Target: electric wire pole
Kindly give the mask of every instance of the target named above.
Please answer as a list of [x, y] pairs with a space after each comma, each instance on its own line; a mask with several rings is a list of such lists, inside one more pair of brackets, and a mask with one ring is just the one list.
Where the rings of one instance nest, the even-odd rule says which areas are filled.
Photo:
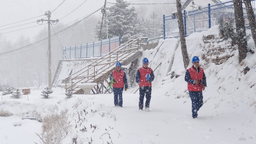
[[101, 11], [102, 13], [102, 18], [100, 31], [99, 38], [99, 40], [102, 40], [102, 30], [104, 17], [106, 13], [106, 6], [107, 0], [105, 0], [104, 7]]
[[51, 76], [51, 31], [50, 27], [51, 23], [55, 24], [58, 23], [59, 20], [58, 19], [54, 20], [50, 20], [51, 16], [51, 12], [50, 11], [46, 11], [48, 12], [45, 12], [45, 16], [49, 17], [47, 18], [49, 19], [43, 19], [37, 20], [37, 23], [42, 22], [42, 24], [45, 20], [48, 24], [48, 85], [49, 91], [52, 91], [52, 87]]

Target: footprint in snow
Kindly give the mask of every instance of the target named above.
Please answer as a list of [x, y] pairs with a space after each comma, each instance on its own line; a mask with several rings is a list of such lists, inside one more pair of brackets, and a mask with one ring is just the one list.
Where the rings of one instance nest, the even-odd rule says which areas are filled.
[[246, 139], [245, 138], [241, 136], [240, 138], [239, 136], [239, 141], [246, 141]]
[[12, 125], [16, 127], [18, 126], [21, 126], [23, 124], [21, 122], [17, 122]]

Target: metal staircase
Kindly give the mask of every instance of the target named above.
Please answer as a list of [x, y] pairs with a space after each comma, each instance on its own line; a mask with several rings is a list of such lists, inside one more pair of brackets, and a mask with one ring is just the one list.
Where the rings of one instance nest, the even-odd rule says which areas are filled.
[[79, 89], [79, 84], [88, 83], [97, 83], [97, 84], [92, 91], [95, 94], [103, 93], [107, 91], [109, 92], [104, 84], [108, 82], [107, 80], [112, 71], [115, 69], [115, 65], [118, 61], [122, 63], [124, 65], [126, 65], [130, 63], [134, 60], [138, 58], [143, 54], [140, 50], [141, 40], [141, 38], [131, 40], [123, 44], [118, 48], [106, 54], [102, 57], [92, 62], [80, 70], [74, 73], [65, 79], [65, 91], [70, 90], [74, 93], [82, 93], [82, 91], [80, 87]]

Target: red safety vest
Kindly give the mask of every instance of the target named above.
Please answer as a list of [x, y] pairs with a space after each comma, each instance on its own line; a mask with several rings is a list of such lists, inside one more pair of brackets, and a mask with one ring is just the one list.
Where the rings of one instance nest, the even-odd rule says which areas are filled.
[[[188, 70], [190, 74], [191, 79], [194, 80], [201, 80], [203, 83], [203, 75], [204, 71], [203, 68], [200, 67], [200, 70], [198, 74], [197, 72], [194, 68], [193, 65], [192, 67], [188, 69]], [[202, 87], [198, 85], [195, 85], [188, 83], [188, 91], [202, 91]]]
[[115, 82], [113, 83], [113, 87], [116, 88], [123, 88], [124, 86], [124, 79], [123, 81], [124, 75], [124, 71], [122, 70], [119, 71], [115, 70], [112, 75], [113, 75], [113, 78]]
[[149, 74], [151, 75], [151, 71], [152, 72], [151, 68], [148, 67], [148, 68], [141, 67], [139, 70], [140, 74], [140, 86], [139, 84], [140, 87], [147, 86], [152, 86], [152, 82], [148, 83], [146, 80], [146, 75]]

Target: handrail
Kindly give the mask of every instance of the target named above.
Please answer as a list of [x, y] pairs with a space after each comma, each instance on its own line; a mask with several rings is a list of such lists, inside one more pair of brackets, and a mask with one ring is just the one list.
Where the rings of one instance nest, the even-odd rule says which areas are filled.
[[[82, 81], [87, 82], [91, 80], [95, 80], [97, 76], [96, 75], [97, 73], [101, 73], [113, 67], [116, 61], [114, 59], [112, 63], [111, 61], [111, 57], [112, 58], [120, 61], [124, 59], [132, 53], [134, 52], [132, 51], [138, 51], [140, 47], [140, 38], [136, 38], [138, 39], [134, 39], [130, 40], [124, 44], [108, 53], [104, 55], [100, 58], [96, 60], [91, 62], [91, 63], [80, 70], [67, 77], [65, 80], [65, 89], [71, 89], [73, 92], [73, 90], [78, 87], [76, 85]], [[110, 62], [102, 64], [100, 64], [104, 61], [107, 61], [110, 60]], [[87, 76], [79, 77], [80, 76], [87, 72]], [[94, 72], [90, 74], [90, 71], [92, 71]], [[70, 81], [69, 84], [66, 82]], [[73, 80], [76, 80], [74, 83]], [[85, 81], [83, 80], [88, 79]], [[96, 68], [97, 66], [97, 70]]]
[[[111, 51], [108, 53], [102, 56], [101, 58], [97, 59], [97, 61], [98, 61], [105, 58], [107, 56], [108, 56], [116, 51], [117, 51], [124, 48], [130, 44], [131, 43], [138, 40], [139, 39], [134, 39], [136, 40], [131, 40], [126, 43], [122, 45], [118, 48], [117, 48], [112, 51]], [[67, 79], [82, 71], [82, 70], [86, 68], [86, 67], [78, 71], [66, 78]], [[92, 62], [87, 66], [92, 66], [92, 64], [96, 61], [94, 61]]]
[[[97, 63], [93, 63], [87, 66], [88, 67], [98, 65], [96, 64], [100, 63], [106, 59], [102, 57], [102, 58], [97, 60]], [[114, 51], [117, 51], [117, 53], [121, 50], [125, 48], [125, 47], [117, 49], [116, 49], [113, 51], [111, 52], [114, 53]], [[76, 76], [76, 77], [81, 75], [82, 74], [84, 73], [80, 73], [80, 74]], [[128, 44], [132, 44], [133, 41], [129, 43]], [[107, 55], [103, 56], [106, 57]], [[128, 46], [129, 46], [130, 45], [128, 45]], [[110, 53], [109, 52], [109, 54], [110, 54]], [[109, 56], [110, 55], [108, 55], [108, 56]], [[107, 58], [108, 58], [108, 57], [107, 56]], [[85, 66], [85, 68], [86, 68], [86, 67]], [[86, 71], [86, 70], [85, 69], [85, 71]]]
[[[80, 80], [74, 83], [75, 84], [71, 83], [72, 85], [67, 88], [68, 89], [73, 87], [73, 84], [75, 86], [77, 84], [83, 81], [84, 80], [85, 80], [85, 78], [89, 77], [87, 80], [87, 81], [84, 82], [88, 82], [89, 80], [93, 80], [92, 78], [95, 77], [93, 78], [95, 79], [96, 72], [97, 72], [100, 70], [94, 72], [94, 75], [90, 76], [84, 77]], [[112, 65], [108, 67], [101, 71], [104, 71], [114, 66]], [[123, 57], [119, 60], [122, 60], [126, 57]], [[126, 51], [126, 53], [121, 56], [123, 56], [128, 53]], [[137, 51], [139, 48], [138, 46]], [[91, 79], [89, 79], [90, 77], [91, 77]], [[106, 65], [108, 65], [107, 63]], [[130, 53], [131, 53], [131, 52], [130, 51]], [[95, 66], [94, 65], [94, 67], [95, 67]], [[105, 66], [104, 65], [104, 67], [105, 67]], [[73, 90], [73, 89], [72, 88], [72, 90]]]

